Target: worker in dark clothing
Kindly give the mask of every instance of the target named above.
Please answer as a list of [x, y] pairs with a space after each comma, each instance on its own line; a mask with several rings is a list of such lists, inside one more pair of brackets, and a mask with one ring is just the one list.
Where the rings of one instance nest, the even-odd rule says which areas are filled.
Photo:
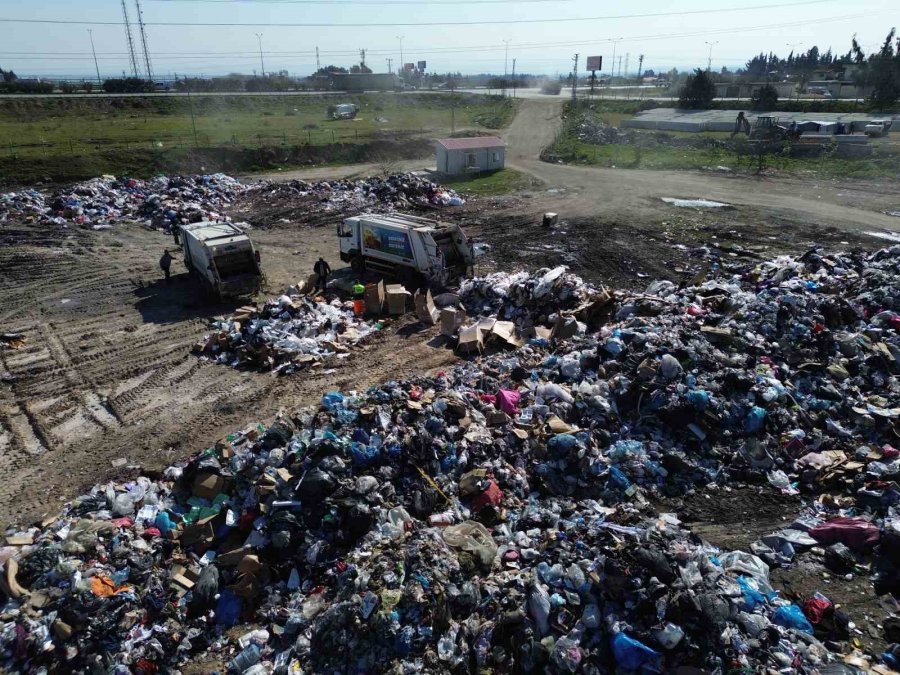
[[174, 223], [171, 228], [175, 244], [180, 246], [180, 226]]
[[750, 132], [750, 124], [743, 111], [740, 111], [735, 121], [734, 129], [731, 135], [732, 138], [739, 133], [746, 133], [748, 136]]
[[317, 276], [316, 280], [315, 291], [320, 289], [324, 292], [326, 288], [328, 277], [331, 273], [331, 269], [328, 263], [324, 259], [320, 257], [314, 266], [314, 272]]
[[165, 277], [165, 280], [167, 284], [170, 282], [170, 270], [171, 264], [174, 258], [170, 254], [168, 250], [166, 249], [159, 262], [160, 267], [164, 273]]

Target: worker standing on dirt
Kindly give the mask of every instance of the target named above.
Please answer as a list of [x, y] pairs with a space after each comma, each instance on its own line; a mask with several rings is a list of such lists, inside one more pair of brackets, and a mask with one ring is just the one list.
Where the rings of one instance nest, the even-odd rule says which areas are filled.
[[160, 267], [164, 273], [166, 284], [170, 283], [170, 270], [171, 264], [174, 258], [169, 253], [168, 249], [165, 249], [163, 254], [159, 262]]
[[365, 286], [357, 279], [352, 287], [352, 289], [354, 312], [357, 316], [361, 316], [364, 312], [365, 308], [364, 302], [365, 290]]
[[321, 257], [320, 257], [314, 266], [314, 272], [317, 276], [315, 290], [318, 291], [320, 287], [323, 293], [325, 292], [328, 278], [331, 272], [331, 269], [328, 263]]

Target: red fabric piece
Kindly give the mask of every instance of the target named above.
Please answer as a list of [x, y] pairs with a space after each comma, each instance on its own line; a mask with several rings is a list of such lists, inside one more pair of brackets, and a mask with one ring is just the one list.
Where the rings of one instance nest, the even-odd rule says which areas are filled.
[[817, 625], [823, 620], [823, 618], [833, 611], [834, 606], [832, 602], [826, 599], [822, 598], [811, 597], [804, 603], [802, 608], [804, 613], [812, 624]]
[[882, 447], [883, 458], [888, 459], [893, 459], [900, 456], [900, 451], [892, 446], [886, 445]]
[[122, 518], [117, 518], [110, 521], [114, 526], [121, 528], [130, 528], [133, 524], [132, 518], [126, 517], [120, 517]]
[[491, 480], [486, 490], [472, 500], [471, 505], [472, 512], [477, 512], [489, 505], [497, 506], [501, 503], [503, 494], [496, 482]]
[[492, 394], [479, 394], [479, 398], [482, 402], [494, 404], [496, 403], [496, 396]]
[[146, 538], [152, 538], [161, 536], [161, 531], [157, 528], [152, 526], [148, 527], [144, 530], [143, 537]]
[[509, 415], [515, 415], [518, 410], [518, 405], [522, 395], [517, 391], [500, 389], [496, 397], [496, 403], [502, 411]]
[[817, 541], [824, 544], [842, 543], [854, 550], [866, 550], [872, 548], [878, 541], [880, 537], [880, 531], [878, 526], [861, 518], [837, 517], [811, 529], [808, 534]]

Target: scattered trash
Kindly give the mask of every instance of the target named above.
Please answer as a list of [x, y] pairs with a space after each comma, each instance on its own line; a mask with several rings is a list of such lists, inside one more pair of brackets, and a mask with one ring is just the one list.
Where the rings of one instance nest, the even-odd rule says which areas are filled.
[[[900, 492], [891, 476], [900, 473], [894, 411], [900, 410], [900, 250], [899, 246], [873, 253], [827, 254], [817, 250], [750, 265], [725, 265], [693, 286], [654, 281], [641, 293], [594, 289], [562, 268], [466, 281], [459, 300], [480, 325], [532, 326], [534, 337], [430, 376], [323, 395], [320, 403], [235, 432], [157, 475], [97, 486], [36, 527], [8, 530], [1, 551], [0, 668], [13, 672], [172, 672], [201, 654], [228, 664], [229, 672], [614, 672], [843, 672], [861, 658], [848, 616], [823, 593], [785, 599], [771, 585], [770, 568], [790, 565], [798, 553], [819, 547], [831, 567], [858, 570], [854, 556], [868, 556], [879, 593], [900, 592]], [[793, 522], [742, 551], [720, 551], [695, 537], [676, 515], [653, 508], [662, 498], [770, 483], [810, 498]], [[246, 344], [295, 316], [326, 317], [342, 305], [297, 304], [288, 296], [222, 330]], [[877, 659], [892, 667], [900, 647], [892, 645]], [[884, 635], [900, 633], [888, 620]]]

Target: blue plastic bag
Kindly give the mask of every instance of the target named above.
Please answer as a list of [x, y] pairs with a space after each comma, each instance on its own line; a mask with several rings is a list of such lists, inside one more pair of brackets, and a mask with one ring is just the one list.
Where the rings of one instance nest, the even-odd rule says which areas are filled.
[[643, 669], [652, 672], [661, 672], [661, 654], [638, 641], [628, 636], [623, 632], [618, 632], [612, 639], [612, 647], [617, 666], [627, 670], [636, 670]]
[[776, 624], [788, 628], [792, 628], [810, 634], [814, 633], [813, 627], [801, 610], [801, 608], [795, 605], [787, 605], [778, 608], [772, 615], [772, 622]]
[[744, 424], [745, 430], [752, 433], [760, 430], [764, 424], [766, 412], [762, 407], [754, 406], [746, 416]]
[[342, 406], [344, 401], [344, 396], [339, 392], [327, 392], [322, 398], [322, 405], [329, 411], [333, 411]]
[[240, 618], [242, 607], [242, 599], [230, 589], [226, 588], [221, 591], [215, 611], [216, 623], [221, 626], [232, 626], [237, 624]]
[[736, 580], [742, 591], [744, 600], [742, 607], [744, 611], [753, 611], [757, 606], [765, 604], [767, 599], [765, 595], [753, 586], [746, 576], [738, 576]]
[[379, 449], [364, 445], [360, 443], [353, 442], [350, 449], [352, 461], [354, 465], [363, 466], [367, 466], [377, 461], [379, 457]]
[[556, 452], [568, 452], [572, 450], [578, 442], [575, 436], [570, 434], [559, 434], [549, 439], [547, 445], [549, 449]]

